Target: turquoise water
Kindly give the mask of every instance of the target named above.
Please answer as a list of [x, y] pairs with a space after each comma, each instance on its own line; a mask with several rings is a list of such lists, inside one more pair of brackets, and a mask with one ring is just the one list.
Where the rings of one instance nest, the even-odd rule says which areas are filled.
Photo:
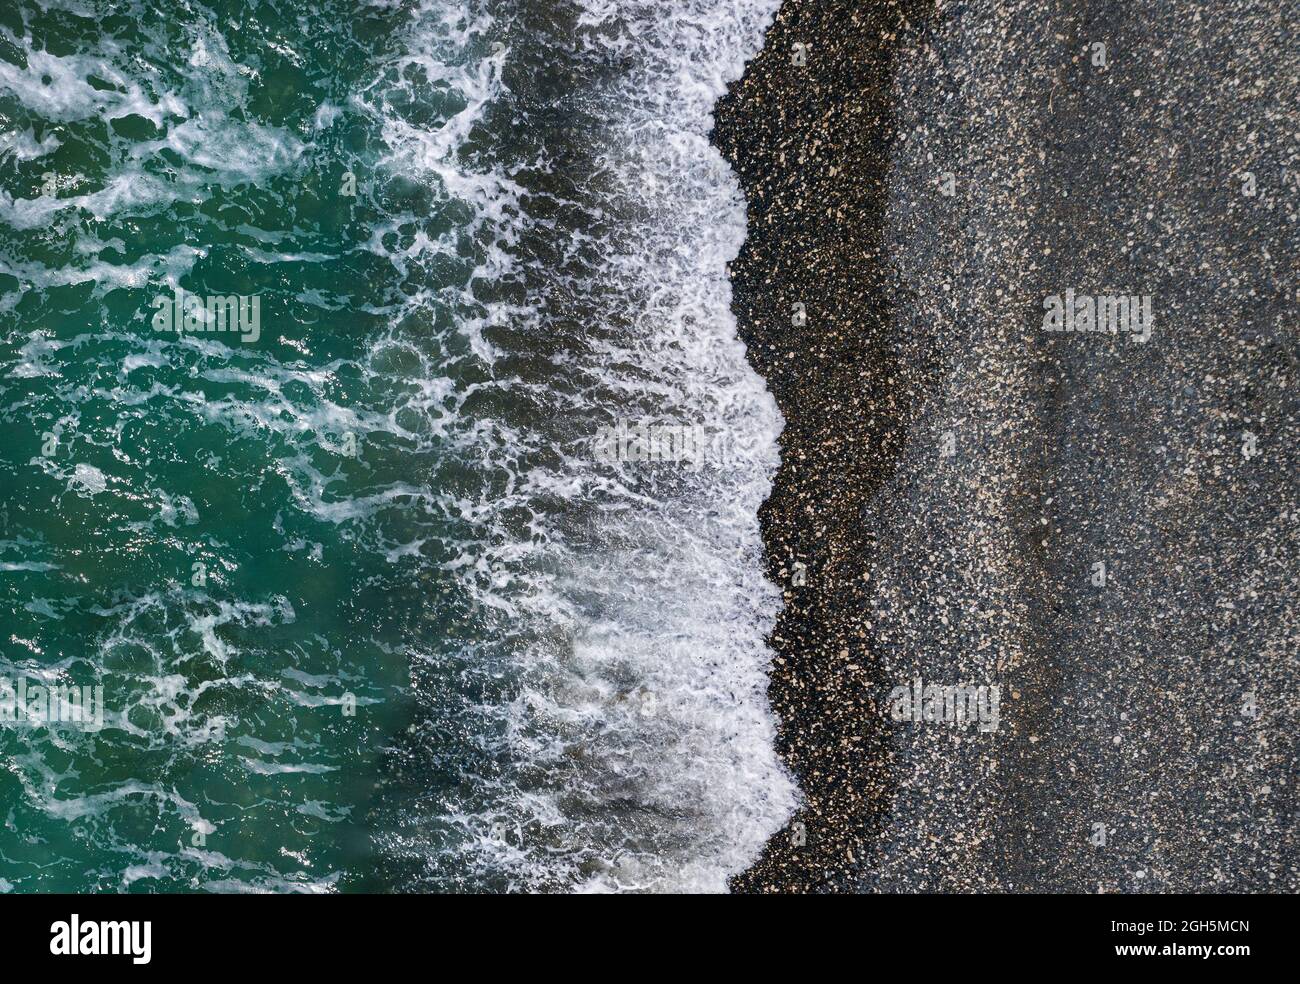
[[[773, 3], [692, 0], [666, 16], [658, 4], [596, 0], [568, 3], [11, 3], [0, 15], [0, 679], [103, 689], [102, 727], [35, 721], [0, 723], [0, 889], [23, 891], [719, 890], [791, 811], [796, 793], [773, 756], [763, 640], [780, 598], [762, 578], [755, 514], [775, 466], [779, 416], [736, 341], [724, 266], [743, 238], [743, 208], [733, 177], [706, 141], [712, 103], [760, 43]], [[600, 428], [631, 417], [703, 426], [725, 450], [698, 469], [595, 460], [589, 446]], [[156, 304], [176, 295], [257, 298], [256, 331], [156, 330]]]

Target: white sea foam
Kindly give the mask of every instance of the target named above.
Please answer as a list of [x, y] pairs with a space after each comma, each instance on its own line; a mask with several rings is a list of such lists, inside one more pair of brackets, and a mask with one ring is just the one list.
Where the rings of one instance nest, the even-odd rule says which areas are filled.
[[[484, 36], [512, 39], [470, 66], [442, 63], [448, 36], [436, 30], [408, 61], [458, 89], [466, 107], [438, 132], [423, 132], [380, 101], [393, 165], [423, 175], [452, 198], [475, 206], [471, 220], [449, 241], [419, 240], [389, 255], [402, 268], [467, 241], [490, 241], [463, 289], [439, 294], [456, 312], [456, 328], [492, 379], [483, 386], [546, 411], [459, 419], [447, 434], [462, 454], [485, 470], [504, 466], [509, 480], [488, 502], [443, 501], [476, 531], [462, 548], [474, 558], [472, 587], [505, 641], [467, 658], [498, 666], [521, 682], [513, 700], [473, 706], [485, 756], [515, 764], [470, 775], [473, 792], [436, 797], [439, 829], [453, 831], [452, 845], [414, 829], [392, 843], [400, 853], [455, 852], [455, 865], [429, 860], [442, 876], [458, 865], [463, 882], [585, 891], [721, 891], [791, 814], [798, 794], [774, 752], [775, 724], [766, 701], [767, 635], [779, 606], [779, 592], [763, 578], [757, 515], [776, 467], [780, 418], [772, 399], [746, 362], [731, 312], [726, 266], [744, 240], [744, 206], [736, 179], [707, 139], [713, 104], [759, 46], [776, 2], [697, 0], [672, 5], [589, 0], [581, 4], [581, 44], [624, 73], [599, 89], [600, 113], [585, 115], [588, 160], [607, 190], [569, 205], [621, 215], [617, 233], [576, 231], [567, 247], [584, 255], [563, 270], [523, 248], [526, 237], [562, 234], [529, 218], [538, 191], [508, 176], [499, 158], [459, 155], [459, 147], [497, 103], [511, 104], [506, 60], [526, 43], [508, 33], [519, 25], [483, 25]], [[739, 453], [723, 467], [664, 475], [594, 460], [565, 418], [587, 436], [631, 407], [734, 435]], [[492, 372], [516, 353], [496, 340], [503, 326], [542, 341], [567, 313], [546, 303], [498, 302], [489, 285], [516, 280], [559, 284], [608, 329], [568, 340], [556, 372]], [[515, 516], [530, 516], [522, 539]]]

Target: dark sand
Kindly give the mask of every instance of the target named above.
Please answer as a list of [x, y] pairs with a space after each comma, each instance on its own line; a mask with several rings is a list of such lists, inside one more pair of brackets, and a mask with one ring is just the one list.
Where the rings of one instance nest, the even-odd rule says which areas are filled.
[[[762, 516], [772, 578], [787, 588], [769, 696], [782, 723], [780, 750], [803, 788], [807, 805], [733, 886], [738, 891], [1290, 891], [1300, 888], [1295, 841], [1299, 550], [1297, 343], [1298, 52], [1296, 3], [1111, 2], [786, 0], [764, 51], [719, 106], [715, 139], [739, 173], [750, 203], [750, 239], [732, 268], [742, 335], [786, 418], [781, 470]], [[1002, 697], [997, 731], [889, 719], [887, 694], [920, 675], [927, 683], [998, 685]], [[1152, 338], [1043, 332], [1043, 298], [1066, 290], [1153, 296]], [[810, 45], [806, 66], [791, 64], [796, 41]], [[795, 560], [807, 565], [807, 586], [794, 586]], [[955, 194], [942, 195], [941, 173], [953, 172]], [[1093, 43], [1106, 44], [1106, 65], [1095, 65]]]

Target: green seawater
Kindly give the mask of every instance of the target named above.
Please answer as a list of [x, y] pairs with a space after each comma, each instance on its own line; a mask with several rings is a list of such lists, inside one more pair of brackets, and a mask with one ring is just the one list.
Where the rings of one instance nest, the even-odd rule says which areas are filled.
[[[763, 577], [756, 515], [775, 468], [779, 414], [737, 342], [725, 266], [744, 238], [744, 207], [733, 175], [707, 141], [712, 104], [760, 43], [776, 0], [372, 0], [5, 0], [0, 18], [0, 891], [721, 890], [793, 809], [795, 790], [774, 755], [764, 644], [780, 595]], [[691, 463], [603, 460], [590, 452], [596, 435], [631, 419], [709, 434]], [[256, 322], [216, 331], [226, 297]], [[91, 696], [75, 721], [67, 687]], [[154, 317], [184, 295], [179, 323]]]
[[[480, 259], [474, 234], [459, 236], [436, 270], [396, 265], [365, 245], [377, 236], [387, 248], [446, 236], [467, 217], [424, 185], [383, 165], [382, 114], [350, 105], [355, 99], [430, 128], [464, 110], [465, 98], [399, 58], [411, 26], [411, 8], [332, 3], [177, 4], [5, 5], [0, 113], [7, 130], [50, 152], [4, 162], [5, 224], [0, 225], [0, 626], [0, 678], [101, 687], [109, 724], [98, 730], [13, 725], [0, 729], [0, 880], [19, 891], [346, 887], [339, 873], [365, 872], [384, 749], [411, 725], [409, 645], [414, 635], [451, 638], [472, 620], [445, 584], [433, 572], [457, 521], [428, 509], [426, 485], [458, 481], [455, 463], [433, 434], [441, 407], [420, 372], [433, 365], [449, 390], [462, 366], [435, 327], [456, 305], [408, 305], [409, 296], [463, 280]], [[154, 300], [179, 287], [194, 294], [259, 296], [261, 338], [153, 331]], [[479, 36], [463, 51], [444, 46], [449, 63], [481, 56], [490, 42]], [[422, 564], [392, 563], [387, 553], [414, 545]]]

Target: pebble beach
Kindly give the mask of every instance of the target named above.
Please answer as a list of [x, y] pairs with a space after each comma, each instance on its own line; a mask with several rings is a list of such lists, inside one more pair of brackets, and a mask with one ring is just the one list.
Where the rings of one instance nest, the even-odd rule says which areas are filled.
[[[802, 807], [731, 887], [740, 892], [1294, 892], [1299, 884], [1295, 836], [1298, 533], [1296, 283], [1298, 62], [1293, 4], [1175, 2], [1034, 4], [1012, 0], [876, 3], [785, 0], [760, 54], [717, 107], [714, 141], [738, 173], [748, 199], [749, 239], [730, 269], [742, 339], [785, 418], [776, 486], [761, 511], [769, 577], [784, 590], [769, 696], [780, 723], [778, 751], [802, 789]], [[898, 712], [897, 695], [975, 687], [998, 712], [986, 725]]]

